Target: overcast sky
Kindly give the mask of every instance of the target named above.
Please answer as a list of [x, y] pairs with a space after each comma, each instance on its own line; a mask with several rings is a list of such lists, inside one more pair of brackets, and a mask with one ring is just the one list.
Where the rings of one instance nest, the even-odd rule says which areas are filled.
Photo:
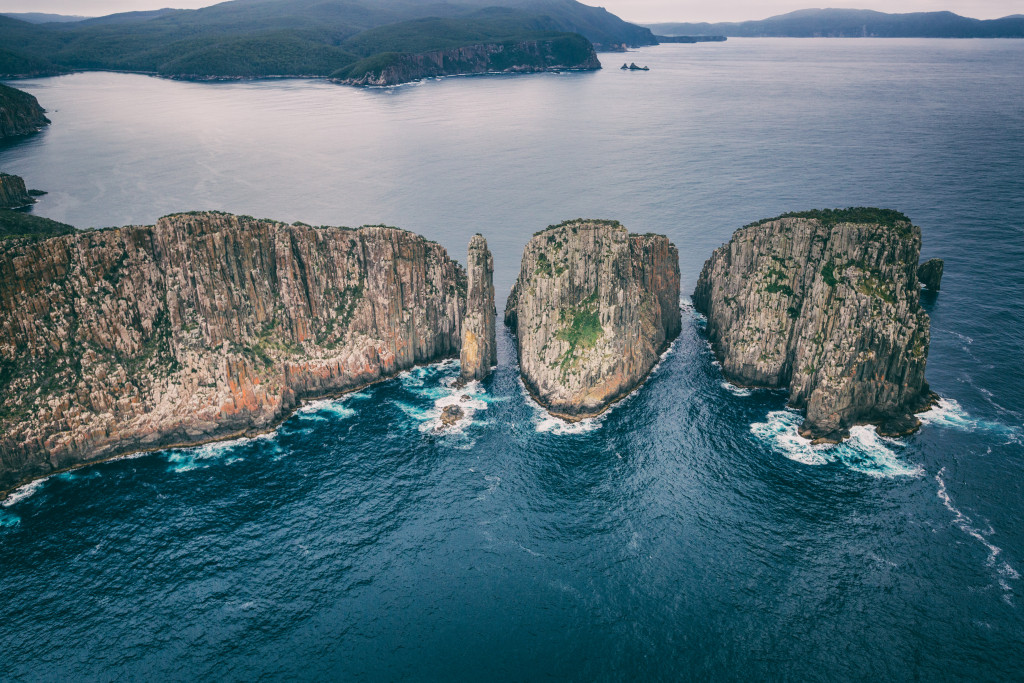
[[[588, 0], [585, 4], [600, 5], [627, 20], [635, 22], [682, 21], [738, 21], [761, 18], [822, 4], [820, 0], [719, 0], [712, 2], [705, 0]], [[44, 12], [91, 16], [97, 16], [118, 12], [159, 8], [163, 7], [194, 8], [217, 4], [210, 0], [0, 0], [0, 12]], [[1024, 12], [1024, 0], [832, 0], [825, 6], [852, 7], [890, 12], [902, 12], [948, 10], [963, 15], [978, 18], [995, 18]]]

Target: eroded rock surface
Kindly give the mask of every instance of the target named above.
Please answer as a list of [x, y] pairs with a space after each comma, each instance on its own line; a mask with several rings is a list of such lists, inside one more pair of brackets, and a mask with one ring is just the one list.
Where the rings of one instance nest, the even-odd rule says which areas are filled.
[[46, 239], [10, 238], [0, 244], [0, 490], [31, 476], [122, 453], [174, 444], [190, 444], [268, 428], [288, 414], [301, 399], [333, 395], [397, 373], [414, 365], [458, 355], [465, 294], [465, 272], [440, 246], [410, 232], [386, 227], [341, 228], [294, 225], [218, 213], [168, 215], [153, 226], [96, 230]]
[[885, 434], [903, 434], [916, 428], [920, 422], [912, 415], [933, 400], [924, 376], [929, 344], [929, 318], [920, 306], [917, 267], [921, 245], [921, 231], [899, 212], [874, 209], [851, 209], [805, 212], [762, 221], [736, 231], [729, 243], [717, 249], [705, 264], [693, 296], [695, 307], [707, 316], [707, 334], [727, 378], [738, 384], [789, 388], [791, 405], [807, 411], [801, 434], [817, 439], [836, 440], [846, 437], [850, 425], [875, 422]]
[[632, 235], [615, 221], [576, 220], [539, 232], [525, 247], [520, 274], [506, 305], [506, 323], [516, 333], [522, 379], [532, 394], [553, 413], [573, 420], [599, 414], [610, 404], [628, 394], [642, 382], [680, 330], [678, 251], [664, 235]]
[[461, 376], [465, 381], [480, 380], [489, 376], [492, 367], [497, 364], [496, 333], [496, 313], [493, 280], [493, 258], [482, 235], [478, 234], [471, 238], [468, 249], [467, 264], [467, 305], [462, 327]]
[[39, 104], [36, 98], [30, 94], [8, 86], [0, 84], [0, 139], [33, 133], [51, 122], [45, 117], [45, 111]]

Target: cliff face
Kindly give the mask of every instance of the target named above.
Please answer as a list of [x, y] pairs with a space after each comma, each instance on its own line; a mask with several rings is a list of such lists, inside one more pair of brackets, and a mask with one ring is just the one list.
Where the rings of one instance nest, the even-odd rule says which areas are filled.
[[656, 364], [660, 354], [680, 331], [678, 252], [665, 236], [631, 235], [616, 222], [578, 220], [555, 226], [536, 235], [525, 248], [520, 274], [506, 305], [506, 322], [517, 335], [521, 375], [530, 392], [554, 414], [573, 419], [595, 415], [636, 388]]
[[29, 195], [23, 179], [21, 177], [4, 173], [0, 173], [0, 208], [6, 209], [23, 207], [32, 204], [35, 200]]
[[465, 295], [465, 273], [440, 246], [414, 234], [393, 228], [314, 228], [216, 213], [165, 216], [156, 225], [84, 232], [42, 240], [14, 238], [0, 244], [0, 487], [77, 463], [170, 444], [188, 444], [265, 428], [284, 417], [302, 398], [334, 394], [458, 352]]
[[337, 79], [342, 84], [360, 86], [388, 86], [441, 76], [489, 73], [522, 73], [570, 70], [595, 70], [601, 67], [593, 46], [579, 35], [574, 37], [579, 39], [579, 44], [572, 44], [569, 49], [564, 49], [564, 40], [540, 40], [505, 43], [492, 43], [413, 54], [395, 54], [387, 65], [360, 73], [359, 65], [355, 65], [347, 78]]
[[39, 104], [35, 97], [22, 91], [0, 84], [0, 139], [37, 132], [41, 127], [51, 122], [45, 117], [45, 111]]
[[477, 233], [470, 241], [467, 260], [467, 304], [462, 329], [461, 363], [461, 377], [467, 381], [484, 379], [489, 375], [493, 366], [497, 364], [496, 333], [496, 315], [493, 280], [493, 258], [483, 237]]
[[929, 341], [929, 316], [920, 308], [917, 269], [922, 233], [904, 215], [889, 211], [853, 209], [846, 211], [807, 212], [753, 224], [737, 231], [729, 243], [717, 249], [705, 264], [694, 294], [694, 306], [708, 317], [707, 332], [727, 379], [740, 384], [790, 388], [790, 405], [807, 411], [801, 434], [817, 439], [837, 440], [845, 437], [851, 424], [879, 422], [882, 433], [897, 434], [913, 430], [920, 422], [912, 415], [932, 398], [924, 377]]

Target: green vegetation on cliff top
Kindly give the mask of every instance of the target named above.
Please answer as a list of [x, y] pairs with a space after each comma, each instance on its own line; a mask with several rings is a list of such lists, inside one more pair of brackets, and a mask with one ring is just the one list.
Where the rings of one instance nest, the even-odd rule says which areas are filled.
[[77, 232], [73, 226], [23, 212], [12, 210], [0, 210], [0, 240], [18, 237], [35, 236], [44, 238]]
[[744, 226], [746, 228], [759, 226], [771, 222], [786, 218], [803, 218], [819, 220], [824, 226], [831, 226], [841, 223], [864, 224], [876, 224], [888, 227], [898, 227], [898, 224], [911, 222], [907, 216], [899, 211], [869, 207], [850, 207], [845, 209], [818, 209], [805, 211], [784, 213], [778, 216], [759, 220]]

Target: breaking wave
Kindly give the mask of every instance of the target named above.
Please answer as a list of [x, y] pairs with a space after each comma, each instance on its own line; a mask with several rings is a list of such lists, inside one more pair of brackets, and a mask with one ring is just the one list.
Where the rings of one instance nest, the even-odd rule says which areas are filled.
[[782, 410], [768, 413], [766, 422], [752, 424], [750, 430], [757, 438], [771, 446], [772, 450], [802, 464], [816, 466], [839, 462], [851, 469], [878, 478], [902, 477], [909, 476], [917, 477], [923, 475], [923, 467], [907, 465], [900, 460], [897, 450], [902, 448], [901, 442], [880, 436], [873, 426], [856, 426], [851, 428], [849, 439], [839, 444], [813, 444], [811, 440], [800, 436], [798, 428], [803, 416], [794, 411]]
[[19, 487], [10, 493], [6, 499], [0, 504], [3, 508], [7, 508], [23, 501], [29, 498], [37, 492], [50, 477], [46, 477], [29, 482]]
[[942, 398], [928, 411], [917, 415], [923, 424], [967, 432], [984, 431], [993, 433], [1004, 437], [1008, 439], [1007, 443], [1022, 444], [1020, 429], [1003, 423], [982, 419], [972, 418], [955, 399]]

